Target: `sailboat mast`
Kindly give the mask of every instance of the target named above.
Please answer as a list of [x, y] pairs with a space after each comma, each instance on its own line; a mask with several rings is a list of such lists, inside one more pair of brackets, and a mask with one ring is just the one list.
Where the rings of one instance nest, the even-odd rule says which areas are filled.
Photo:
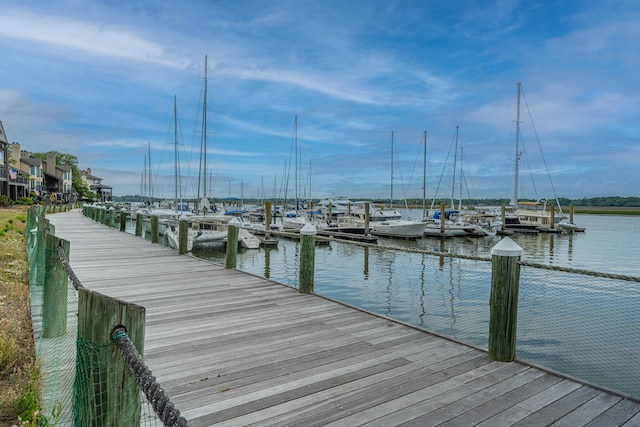
[[392, 131], [391, 134], [391, 178], [390, 199], [390, 206], [392, 209], [393, 205], [393, 187], [394, 171], [393, 167], [394, 153], [394, 131]]
[[178, 161], [179, 163], [178, 156], [178, 142], [177, 119], [177, 97], [178, 96], [174, 95], [174, 164], [175, 180], [174, 187], [175, 185], [174, 201], [174, 205], [177, 209], [178, 193], [178, 182], [179, 176]]
[[203, 162], [203, 197], [207, 197], [207, 156], [207, 140], [206, 142], [207, 134], [207, 99], [208, 77], [208, 59], [206, 54], [205, 56], [205, 68], [204, 85], [203, 108], [203, 122], [202, 126], [203, 138], [203, 145], [204, 149], [203, 154], [204, 155]]
[[463, 183], [463, 153], [463, 148], [465, 147], [460, 147], [460, 173], [459, 182], [460, 180], [459, 189], [459, 196], [458, 209], [462, 211], [462, 203]]
[[515, 161], [514, 184], [514, 190], [511, 202], [511, 204], [514, 208], [517, 208], [518, 196], [518, 186], [519, 164], [520, 153], [519, 150], [520, 119], [520, 102], [521, 86], [521, 82], [517, 82], [517, 104], [516, 127], [515, 150]]
[[455, 189], [456, 168], [457, 160], [458, 134], [459, 136], [459, 126], [456, 126], [455, 139], [454, 159], [453, 172], [452, 188], [451, 195], [451, 209], [455, 209], [454, 193]]
[[295, 209], [297, 213], [299, 204], [299, 199], [298, 176], [298, 161], [299, 159], [298, 148], [297, 125], [297, 114], [294, 120], [294, 141], [295, 147], [294, 145], [295, 165], [295, 180], [294, 178], [296, 206]]
[[148, 183], [149, 199], [151, 204], [153, 204], [153, 196], [154, 198], [153, 189], [153, 183], [152, 174], [151, 161], [150, 142], [148, 142]]
[[426, 202], [426, 150], [427, 136], [427, 132], [425, 129], [424, 133], [423, 146], [423, 192], [422, 196], [423, 200], [423, 218], [427, 218], [428, 214], [427, 215]]

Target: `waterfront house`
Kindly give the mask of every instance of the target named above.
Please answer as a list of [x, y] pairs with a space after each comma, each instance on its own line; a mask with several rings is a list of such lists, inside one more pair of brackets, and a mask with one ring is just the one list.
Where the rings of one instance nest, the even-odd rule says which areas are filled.
[[112, 187], [106, 185], [102, 183], [103, 179], [99, 177], [92, 175], [92, 172], [90, 168], [85, 169], [80, 171], [81, 178], [88, 187], [92, 191], [98, 196], [98, 201], [103, 202], [112, 201]]
[[21, 170], [18, 164], [12, 157], [12, 144], [9, 144], [2, 122], [0, 122], [0, 195], [8, 196], [11, 200], [16, 200], [20, 197], [29, 197], [29, 180], [28, 175]]

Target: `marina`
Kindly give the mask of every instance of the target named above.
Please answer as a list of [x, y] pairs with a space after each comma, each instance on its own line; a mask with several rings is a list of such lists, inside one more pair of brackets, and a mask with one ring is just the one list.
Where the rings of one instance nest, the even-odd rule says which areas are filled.
[[[144, 306], [147, 312], [145, 360], [191, 425], [365, 425], [430, 425], [449, 424], [466, 425], [475, 422], [485, 426], [508, 425], [546, 425], [556, 421], [562, 425], [633, 425], [640, 420], [640, 403], [521, 363], [490, 362], [483, 350], [451, 341], [404, 324], [316, 296], [300, 294], [293, 288], [181, 254], [86, 219], [76, 212], [49, 216], [57, 235], [71, 242], [70, 260], [80, 280], [88, 288]], [[386, 252], [370, 262], [371, 275], [378, 270], [390, 275], [394, 255]], [[247, 254], [290, 252], [283, 239], [276, 250], [258, 250], [241, 252]], [[323, 253], [318, 254], [316, 278], [326, 275]], [[338, 252], [346, 256], [351, 249], [346, 248]], [[319, 251], [337, 251], [331, 247]], [[347, 276], [340, 283], [348, 284]]]

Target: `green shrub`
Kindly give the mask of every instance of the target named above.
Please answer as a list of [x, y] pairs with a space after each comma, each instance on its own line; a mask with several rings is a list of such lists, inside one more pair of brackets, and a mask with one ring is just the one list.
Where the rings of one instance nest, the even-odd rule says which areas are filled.
[[23, 205], [31, 205], [35, 202], [32, 201], [34, 200], [29, 197], [20, 197], [16, 202], [16, 204]]
[[10, 206], [14, 204], [14, 203], [8, 196], [4, 195], [0, 195], [0, 206]]

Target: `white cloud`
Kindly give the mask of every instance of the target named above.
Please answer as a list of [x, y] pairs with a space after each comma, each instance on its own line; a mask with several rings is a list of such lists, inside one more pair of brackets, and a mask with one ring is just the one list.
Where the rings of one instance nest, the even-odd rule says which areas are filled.
[[121, 60], [132, 61], [148, 62], [174, 68], [183, 68], [188, 64], [183, 60], [169, 54], [165, 47], [156, 42], [145, 39], [130, 28], [112, 26], [86, 20], [75, 20], [50, 14], [44, 15], [14, 9], [3, 12], [0, 16], [0, 36], [12, 39], [31, 42], [42, 45], [52, 45], [66, 49], [81, 51], [95, 55], [99, 55]]

